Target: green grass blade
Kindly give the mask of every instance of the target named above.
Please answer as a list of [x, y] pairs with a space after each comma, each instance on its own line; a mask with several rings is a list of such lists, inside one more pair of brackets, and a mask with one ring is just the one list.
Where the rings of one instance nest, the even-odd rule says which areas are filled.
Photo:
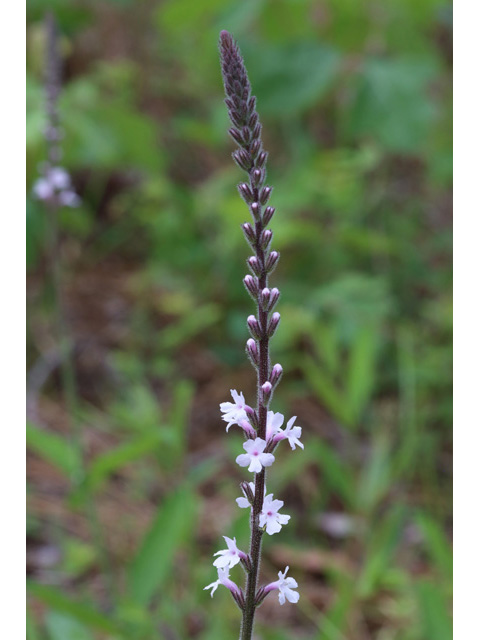
[[62, 472], [68, 476], [75, 472], [79, 467], [79, 462], [77, 454], [74, 447], [66, 439], [59, 435], [46, 430], [27, 421], [26, 432], [26, 438], [27, 448], [31, 450], [49, 462]]
[[160, 506], [151, 527], [146, 534], [138, 552], [131, 565], [128, 577], [128, 590], [133, 601], [139, 604], [147, 605], [157, 589], [161, 588], [167, 580], [175, 581], [174, 569], [175, 553], [181, 547], [187, 544], [194, 532], [194, 525], [196, 517], [196, 497], [187, 483], [168, 495]]
[[423, 633], [422, 637], [434, 640], [452, 640], [453, 634], [452, 621], [441, 589], [437, 584], [425, 579], [416, 583], [416, 590], [421, 622], [423, 629]]
[[58, 589], [54, 587], [40, 584], [32, 581], [27, 581], [27, 592], [54, 610], [68, 615], [79, 622], [84, 624], [90, 628], [110, 633], [120, 633], [119, 626], [109, 618], [100, 613], [90, 605], [73, 600]]
[[144, 434], [130, 442], [119, 446], [97, 457], [91, 464], [87, 477], [92, 489], [98, 489], [101, 484], [113, 473], [124, 466], [156, 450], [161, 440], [160, 432], [156, 431], [155, 432]]

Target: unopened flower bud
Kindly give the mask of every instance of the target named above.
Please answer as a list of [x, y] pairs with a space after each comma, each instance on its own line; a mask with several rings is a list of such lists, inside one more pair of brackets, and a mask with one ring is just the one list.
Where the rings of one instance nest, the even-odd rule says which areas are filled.
[[250, 146], [250, 153], [253, 158], [256, 158], [261, 148], [261, 141], [257, 139], [255, 140], [254, 140]]
[[262, 170], [257, 168], [253, 171], [252, 178], [252, 182], [254, 186], [254, 187], [258, 187], [261, 183], [263, 174]]
[[280, 256], [278, 252], [276, 251], [272, 251], [267, 258], [265, 265], [267, 272], [270, 273], [274, 270], [277, 265]]
[[250, 207], [252, 215], [255, 221], [258, 221], [260, 212], [260, 208], [258, 202], [253, 202]]
[[238, 129], [234, 128], [229, 128], [228, 132], [233, 139], [237, 144], [242, 145], [243, 143], [242, 137], [240, 132]]
[[268, 401], [273, 388], [271, 382], [267, 381], [261, 386], [262, 394], [262, 400], [264, 405], [268, 404]]
[[256, 101], [256, 97], [252, 95], [248, 101], [247, 106], [249, 111], [254, 111], [255, 109]]
[[270, 292], [269, 303], [267, 309], [268, 312], [272, 311], [278, 301], [280, 294], [279, 290], [276, 288], [272, 288]]
[[242, 224], [242, 229], [246, 239], [249, 244], [249, 245], [253, 246], [256, 240], [255, 232], [254, 232], [253, 228], [250, 223], [246, 223]]
[[270, 289], [267, 287], [262, 290], [260, 297], [260, 303], [264, 311], [268, 308], [270, 301], [270, 293], [271, 295]]
[[257, 301], [259, 289], [257, 277], [247, 274], [244, 278], [243, 282], [247, 290], [254, 300]]
[[271, 317], [269, 323], [268, 322], [267, 333], [268, 337], [272, 337], [274, 334], [277, 328], [280, 321], [280, 315], [278, 312], [274, 312]]
[[251, 204], [254, 200], [254, 196], [252, 191], [250, 187], [247, 183], [240, 183], [238, 186], [238, 190], [241, 196], [247, 204]]
[[259, 138], [261, 134], [261, 127], [260, 123], [257, 123], [252, 132], [252, 138], [255, 139]]
[[281, 365], [277, 363], [278, 364], [275, 364], [271, 371], [270, 376], [270, 381], [273, 387], [275, 387], [278, 383], [282, 375], [283, 371], [283, 369]]
[[265, 226], [269, 223], [275, 212], [275, 208], [270, 206], [267, 206], [264, 211], [263, 213], [262, 220], [263, 226]]
[[232, 108], [229, 112], [230, 120], [231, 118], [232, 123], [238, 127], [241, 127], [243, 124], [243, 117], [233, 109]]
[[262, 249], [266, 250], [272, 239], [273, 234], [271, 230], [269, 229], [264, 229], [261, 234], [260, 239], [260, 244], [262, 248]]
[[[247, 319], [247, 324], [251, 334], [253, 338], [257, 339], [257, 340], [261, 338], [261, 333], [260, 326], [257, 319], [254, 315], [250, 315]], [[271, 319], [270, 322], [271, 324]], [[278, 320], [277, 323], [278, 325]]]
[[254, 366], [258, 368], [259, 360], [259, 354], [257, 344], [251, 337], [246, 344], [246, 351], [249, 358]]
[[272, 187], [268, 186], [266, 186], [261, 189], [259, 197], [260, 203], [264, 206], [268, 201], [270, 197], [272, 191]]
[[263, 152], [259, 153], [256, 163], [256, 165], [260, 168], [264, 167], [266, 163], [268, 155], [269, 154], [265, 151], [261, 151]]
[[247, 262], [254, 275], [259, 276], [261, 275], [261, 265], [257, 257], [256, 256], [252, 256], [248, 258]]
[[255, 112], [253, 112], [249, 118], [248, 123], [248, 127], [251, 129], [255, 127], [258, 121], [258, 114]]
[[245, 144], [248, 145], [250, 142], [252, 138], [252, 134], [250, 129], [248, 127], [244, 126], [242, 129], [242, 137]]
[[232, 156], [237, 165], [242, 169], [248, 172], [252, 168], [253, 160], [250, 154], [244, 149], [238, 149], [233, 152]]

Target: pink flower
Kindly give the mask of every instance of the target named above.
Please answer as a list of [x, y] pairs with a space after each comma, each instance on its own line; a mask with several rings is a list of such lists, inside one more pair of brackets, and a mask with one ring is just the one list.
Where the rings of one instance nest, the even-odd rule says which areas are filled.
[[265, 497], [262, 510], [259, 517], [259, 523], [261, 527], [266, 527], [267, 534], [272, 535], [280, 531], [283, 525], [287, 524], [291, 516], [278, 513], [285, 503], [280, 500], [273, 500], [273, 494], [270, 494]]
[[303, 449], [304, 449], [304, 445], [300, 442], [299, 438], [301, 437], [302, 432], [302, 428], [298, 426], [293, 426], [296, 419], [296, 415], [288, 421], [286, 429], [284, 430], [279, 429], [277, 433], [274, 436], [274, 442], [278, 442], [284, 439], [288, 439], [290, 445], [293, 451], [297, 445]]
[[50, 198], [54, 195], [54, 189], [48, 180], [44, 178], [39, 178], [35, 183], [33, 187], [33, 192], [36, 197], [40, 200], [46, 200]]
[[228, 567], [226, 568], [218, 568], [218, 580], [204, 587], [204, 590], [212, 588], [211, 594], [211, 598], [220, 584], [221, 584], [227, 587], [233, 594], [240, 595], [242, 590], [238, 587], [235, 583], [229, 579], [229, 571]]
[[228, 547], [226, 550], [222, 550], [215, 553], [214, 556], [220, 556], [213, 563], [215, 567], [220, 568], [224, 568], [226, 567], [231, 568], [240, 562], [241, 558], [246, 558], [246, 554], [237, 548], [236, 539], [231, 539], [225, 536], [224, 537]]
[[276, 435], [280, 431], [280, 427], [283, 425], [284, 419], [284, 415], [278, 412], [276, 414], [272, 411], [268, 411], [267, 415], [266, 436], [267, 441]]
[[265, 467], [272, 465], [275, 459], [272, 453], [264, 453], [266, 446], [266, 441], [257, 437], [258, 438], [248, 440], [242, 445], [246, 452], [245, 454], [241, 454], [236, 458], [236, 462], [242, 467], [248, 466], [248, 470], [251, 472], [258, 473]]
[[279, 580], [269, 584], [265, 588], [265, 592], [267, 593], [277, 588], [279, 592], [278, 596], [280, 605], [283, 605], [287, 599], [290, 603], [297, 603], [299, 599], [299, 593], [292, 590], [298, 587], [297, 581], [290, 577], [286, 578], [289, 567], [287, 566], [284, 572], [278, 572]]
[[70, 176], [66, 170], [61, 167], [49, 167], [44, 170], [44, 176], [38, 179], [33, 186], [33, 193], [36, 198], [40, 200], [51, 201], [64, 206], [75, 207], [82, 203], [79, 197], [72, 189]]
[[243, 393], [239, 393], [235, 390], [231, 390], [231, 394], [234, 401], [233, 403], [229, 402], [220, 403], [220, 409], [223, 414], [222, 419], [228, 423], [226, 430], [228, 430], [232, 424], [239, 424], [243, 420], [247, 420], [247, 417], [245, 399]]

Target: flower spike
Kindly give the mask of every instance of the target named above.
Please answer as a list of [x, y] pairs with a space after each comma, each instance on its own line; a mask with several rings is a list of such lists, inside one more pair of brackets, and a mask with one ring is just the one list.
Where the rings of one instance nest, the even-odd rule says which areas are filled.
[[[243, 428], [246, 439], [243, 444], [244, 452], [235, 457], [237, 464], [254, 474], [253, 481], [240, 483], [243, 495], [235, 500], [241, 509], [250, 509], [251, 535], [251, 546], [248, 554], [238, 549], [235, 538], [224, 537], [228, 548], [216, 552], [214, 563], [218, 570], [218, 580], [206, 587], [214, 592], [220, 583], [228, 587], [242, 612], [241, 640], [252, 640], [255, 610], [271, 590], [278, 590], [280, 603], [298, 601], [297, 584], [294, 579], [286, 577], [288, 566], [276, 582], [257, 589], [262, 536], [277, 534], [291, 517], [280, 512], [284, 503], [266, 492], [266, 470], [275, 460], [273, 452], [280, 440], [287, 439], [293, 449], [297, 446], [304, 447], [300, 440], [301, 428], [294, 425], [295, 417], [288, 421], [286, 429], [282, 429], [285, 419], [283, 414], [268, 410], [283, 373], [281, 364], [271, 365], [270, 342], [280, 323], [280, 314], [274, 310], [280, 296], [279, 289], [269, 286], [269, 277], [278, 263], [281, 254], [272, 247], [273, 233], [267, 226], [275, 215], [275, 208], [268, 204], [273, 188], [266, 185], [267, 174], [266, 167], [268, 153], [264, 150], [261, 136], [262, 128], [245, 66], [237, 43], [227, 31], [221, 31], [219, 44], [226, 105], [231, 123], [229, 135], [237, 147], [233, 152], [233, 160], [246, 176], [238, 185], [238, 190], [252, 217], [252, 222], [242, 223], [242, 231], [253, 254], [246, 259], [250, 274], [245, 276], [243, 282], [256, 307], [247, 319], [247, 328], [250, 336], [246, 342], [246, 353], [254, 368], [257, 380], [257, 404], [255, 408], [246, 405], [243, 394], [231, 390], [233, 401], [220, 404], [223, 419], [227, 424], [227, 431], [233, 423]], [[240, 562], [247, 574], [245, 593], [230, 580], [228, 571]]]

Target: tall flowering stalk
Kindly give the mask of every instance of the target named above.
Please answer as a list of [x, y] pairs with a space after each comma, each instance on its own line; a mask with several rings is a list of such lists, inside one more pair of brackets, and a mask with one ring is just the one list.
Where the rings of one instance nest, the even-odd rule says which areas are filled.
[[85, 512], [102, 566], [106, 590], [113, 601], [116, 589], [112, 568], [103, 538], [103, 533], [94, 501], [94, 497], [86, 473], [86, 458], [82, 438], [82, 426], [79, 419], [78, 402], [78, 391], [73, 356], [74, 346], [67, 322], [62, 293], [63, 270], [58, 222], [59, 211], [63, 207], [78, 207], [82, 202], [73, 187], [69, 173], [60, 164], [62, 157], [61, 143], [63, 136], [58, 103], [61, 91], [61, 75], [62, 67], [59, 46], [57, 26], [53, 13], [49, 12], [45, 19], [46, 47], [45, 82], [45, 99], [46, 125], [44, 133], [46, 145], [46, 159], [40, 168], [41, 177], [37, 179], [33, 187], [33, 196], [44, 204], [47, 216], [46, 252], [49, 265], [50, 286], [54, 305], [53, 329], [58, 345], [62, 385], [76, 461], [71, 477], [74, 488], [82, 488], [86, 497], [85, 504]]
[[47, 13], [46, 20], [47, 49], [45, 81], [45, 106], [47, 121], [45, 132], [47, 152], [47, 161], [40, 167], [42, 175], [34, 184], [33, 191], [36, 198], [43, 201], [50, 210], [55, 210], [60, 206], [77, 207], [80, 203], [80, 199], [73, 189], [70, 176], [66, 170], [59, 165], [62, 156], [61, 143], [63, 135], [59, 117], [58, 102], [61, 89], [61, 62], [58, 50], [58, 43], [56, 23], [52, 13]]
[[[258, 587], [262, 539], [265, 532], [269, 535], [277, 534], [291, 517], [279, 512], [284, 503], [266, 492], [266, 467], [270, 467], [275, 460], [274, 451], [281, 440], [288, 440], [292, 449], [304, 446], [300, 441], [301, 427], [294, 425], [296, 417], [291, 418], [283, 430], [284, 415], [270, 411], [271, 398], [284, 370], [279, 363], [271, 367], [269, 344], [279, 324], [280, 314], [274, 310], [279, 298], [278, 288], [269, 288], [268, 278], [278, 264], [279, 252], [271, 250], [272, 232], [267, 226], [275, 213], [275, 208], [267, 205], [273, 188], [265, 184], [267, 152], [263, 150], [260, 123], [244, 63], [237, 44], [228, 32], [222, 31], [220, 35], [220, 53], [227, 108], [232, 125], [228, 132], [239, 147], [233, 154], [234, 161], [248, 175], [248, 180], [238, 185], [239, 193], [249, 208], [253, 224], [247, 222], [242, 225], [244, 235], [253, 252], [247, 261], [251, 273], [245, 276], [244, 285], [256, 304], [256, 314], [247, 317], [247, 325], [251, 336], [246, 345], [247, 354], [257, 374], [257, 396], [255, 409], [245, 403], [244, 394], [231, 390], [233, 402], [226, 402], [219, 405], [228, 429], [235, 424], [242, 429], [245, 437], [244, 452], [236, 457], [236, 462], [254, 475], [254, 481], [241, 483], [243, 496], [237, 499], [238, 507], [250, 509], [251, 539], [248, 553], [238, 549], [235, 539], [225, 538], [228, 548], [215, 553], [219, 557], [213, 562], [218, 570], [218, 580], [207, 587], [212, 589], [212, 594], [220, 584], [227, 587], [242, 612], [241, 640], [248, 640], [252, 637], [255, 611], [270, 591], [277, 590], [280, 604], [298, 601], [297, 582], [287, 575], [288, 568], [278, 574], [280, 579], [267, 585]], [[229, 578], [229, 570], [237, 564], [241, 564], [246, 573], [246, 585], [244, 591]]]

